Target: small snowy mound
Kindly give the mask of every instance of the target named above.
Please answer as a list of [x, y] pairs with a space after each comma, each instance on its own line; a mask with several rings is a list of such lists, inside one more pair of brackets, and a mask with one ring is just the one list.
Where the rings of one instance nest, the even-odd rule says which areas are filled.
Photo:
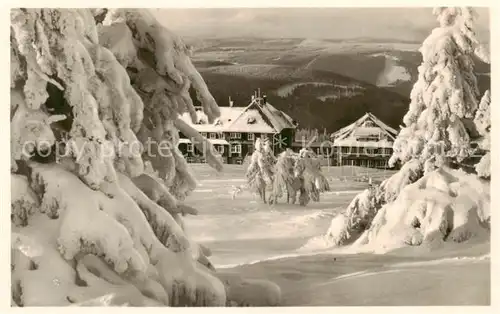
[[427, 174], [416, 182], [405, 187], [394, 201], [383, 206], [372, 221], [370, 228], [356, 241], [355, 245], [366, 245], [376, 251], [386, 251], [405, 246], [427, 246], [431, 248], [437, 247], [444, 242], [462, 242], [474, 239], [481, 241], [489, 239], [490, 196], [489, 187], [489, 182], [481, 180], [475, 175], [467, 174], [460, 170], [455, 170], [444, 167]]

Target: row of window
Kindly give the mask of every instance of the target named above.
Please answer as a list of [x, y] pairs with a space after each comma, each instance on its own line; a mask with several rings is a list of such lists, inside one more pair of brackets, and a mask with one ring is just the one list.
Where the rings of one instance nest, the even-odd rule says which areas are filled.
[[341, 147], [341, 152], [345, 154], [383, 154], [388, 155], [392, 153], [390, 148], [375, 148], [355, 147]]
[[[206, 138], [213, 139], [225, 139], [225, 134], [223, 133], [212, 133], [202, 132], [201, 135]], [[242, 137], [242, 133], [232, 132], [230, 133], [229, 134], [229, 139], [241, 139]], [[255, 140], [255, 134], [253, 133], [247, 133], [247, 140]]]
[[[240, 154], [242, 150], [241, 144], [234, 144], [230, 146], [230, 152]], [[216, 145], [215, 147], [217, 151], [221, 154], [225, 153], [224, 152], [224, 145]], [[194, 147], [192, 143], [187, 143], [187, 152], [194, 152]]]
[[384, 168], [388, 167], [388, 163], [387, 160], [347, 160], [343, 159], [340, 163], [340, 165], [347, 166], [357, 166], [373, 168]]

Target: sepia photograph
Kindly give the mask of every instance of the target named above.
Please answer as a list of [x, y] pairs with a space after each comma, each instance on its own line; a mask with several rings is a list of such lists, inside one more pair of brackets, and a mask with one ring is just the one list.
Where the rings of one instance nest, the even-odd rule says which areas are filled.
[[10, 307], [294, 307], [317, 306], [491, 306], [490, 210], [491, 158], [490, 7], [313, 7], [214, 8], [10, 8]]

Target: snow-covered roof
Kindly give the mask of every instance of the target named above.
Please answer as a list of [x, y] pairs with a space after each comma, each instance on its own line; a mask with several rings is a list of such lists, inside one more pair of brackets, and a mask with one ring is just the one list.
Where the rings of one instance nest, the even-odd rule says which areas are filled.
[[333, 141], [337, 141], [353, 137], [374, 135], [385, 134], [389, 139], [393, 141], [398, 133], [396, 130], [384, 123], [374, 115], [368, 112], [360, 118], [351, 124], [339, 130], [330, 136], [335, 140]]
[[259, 102], [255, 99], [246, 107], [219, 107], [221, 113], [219, 118], [214, 121], [214, 123], [209, 124], [208, 119], [200, 107], [196, 109], [197, 121], [192, 121], [188, 112], [183, 114], [179, 117], [199, 132], [238, 132], [261, 133], [268, 133], [270, 134], [279, 133], [286, 128], [296, 128], [292, 118], [285, 113], [277, 109], [268, 103]]
[[246, 108], [234, 122], [228, 127], [227, 131], [234, 132], [243, 132], [266, 133], [275, 133], [275, 129], [270, 125], [265, 120], [262, 116], [261, 112], [257, 109], [251, 108]]
[[263, 103], [258, 101], [257, 99], [253, 99], [252, 101], [235, 120], [226, 131], [235, 132], [243, 132], [266, 133], [279, 133], [286, 128], [296, 128], [292, 118], [282, 111], [277, 109], [267, 102]]
[[241, 107], [219, 107], [220, 113], [220, 117], [215, 120], [214, 123], [210, 124], [208, 123], [208, 119], [201, 108], [197, 108], [196, 112], [198, 120], [196, 121], [192, 121], [190, 116], [187, 112], [181, 115], [181, 119], [185, 122], [192, 126], [199, 132], [222, 132], [226, 131], [227, 127], [242, 113], [245, 108]]
[[358, 136], [377, 136], [382, 132], [381, 128], [377, 127], [358, 127], [353, 130], [353, 135]]

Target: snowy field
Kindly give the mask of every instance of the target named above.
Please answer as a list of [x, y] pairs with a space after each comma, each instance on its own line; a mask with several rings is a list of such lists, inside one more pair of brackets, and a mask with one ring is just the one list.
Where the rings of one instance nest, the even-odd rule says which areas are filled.
[[331, 249], [315, 239], [324, 235], [334, 214], [345, 208], [357, 193], [367, 187], [367, 183], [357, 182], [353, 179], [367, 173], [375, 179], [386, 177], [391, 172], [347, 167], [332, 167], [323, 169], [333, 190], [322, 195], [320, 203], [311, 202], [306, 208], [283, 203], [273, 206], [264, 205], [249, 192], [240, 193], [233, 201], [231, 193], [233, 187], [245, 184], [244, 167], [235, 165], [226, 165], [223, 173], [217, 174], [205, 165], [191, 165], [199, 182], [199, 187], [188, 199], [187, 203], [200, 209], [200, 215], [186, 217], [187, 228], [194, 239], [210, 247], [213, 253], [211, 260], [217, 268], [223, 268], [228, 272], [236, 272], [251, 278], [267, 278], [277, 283], [283, 290], [283, 305], [467, 305], [486, 305], [490, 303], [490, 274], [489, 243], [463, 244], [430, 252], [402, 250], [387, 255], [355, 254], [348, 250]]
[[[225, 165], [224, 172], [219, 174], [205, 165], [193, 164], [192, 168], [200, 185], [185, 202], [200, 210], [199, 216], [186, 216], [186, 225], [193, 239], [210, 247], [213, 253], [211, 260], [216, 267], [226, 267], [234, 265], [253, 262], [284, 255], [296, 254], [311, 238], [324, 234], [330, 224], [333, 215], [347, 206], [356, 193], [366, 188], [369, 184], [348, 179], [364, 172], [358, 169], [332, 167], [328, 170], [325, 166], [324, 171], [331, 184], [332, 191], [321, 195], [321, 201], [317, 203], [312, 202], [306, 207], [288, 204], [284, 198], [280, 204], [272, 206], [261, 203], [258, 197], [247, 191], [242, 192], [232, 199], [232, 187], [245, 184], [245, 167], [238, 165]], [[383, 176], [391, 173], [382, 171], [374, 174], [374, 176]], [[341, 181], [344, 177], [347, 177], [347, 181]]]

